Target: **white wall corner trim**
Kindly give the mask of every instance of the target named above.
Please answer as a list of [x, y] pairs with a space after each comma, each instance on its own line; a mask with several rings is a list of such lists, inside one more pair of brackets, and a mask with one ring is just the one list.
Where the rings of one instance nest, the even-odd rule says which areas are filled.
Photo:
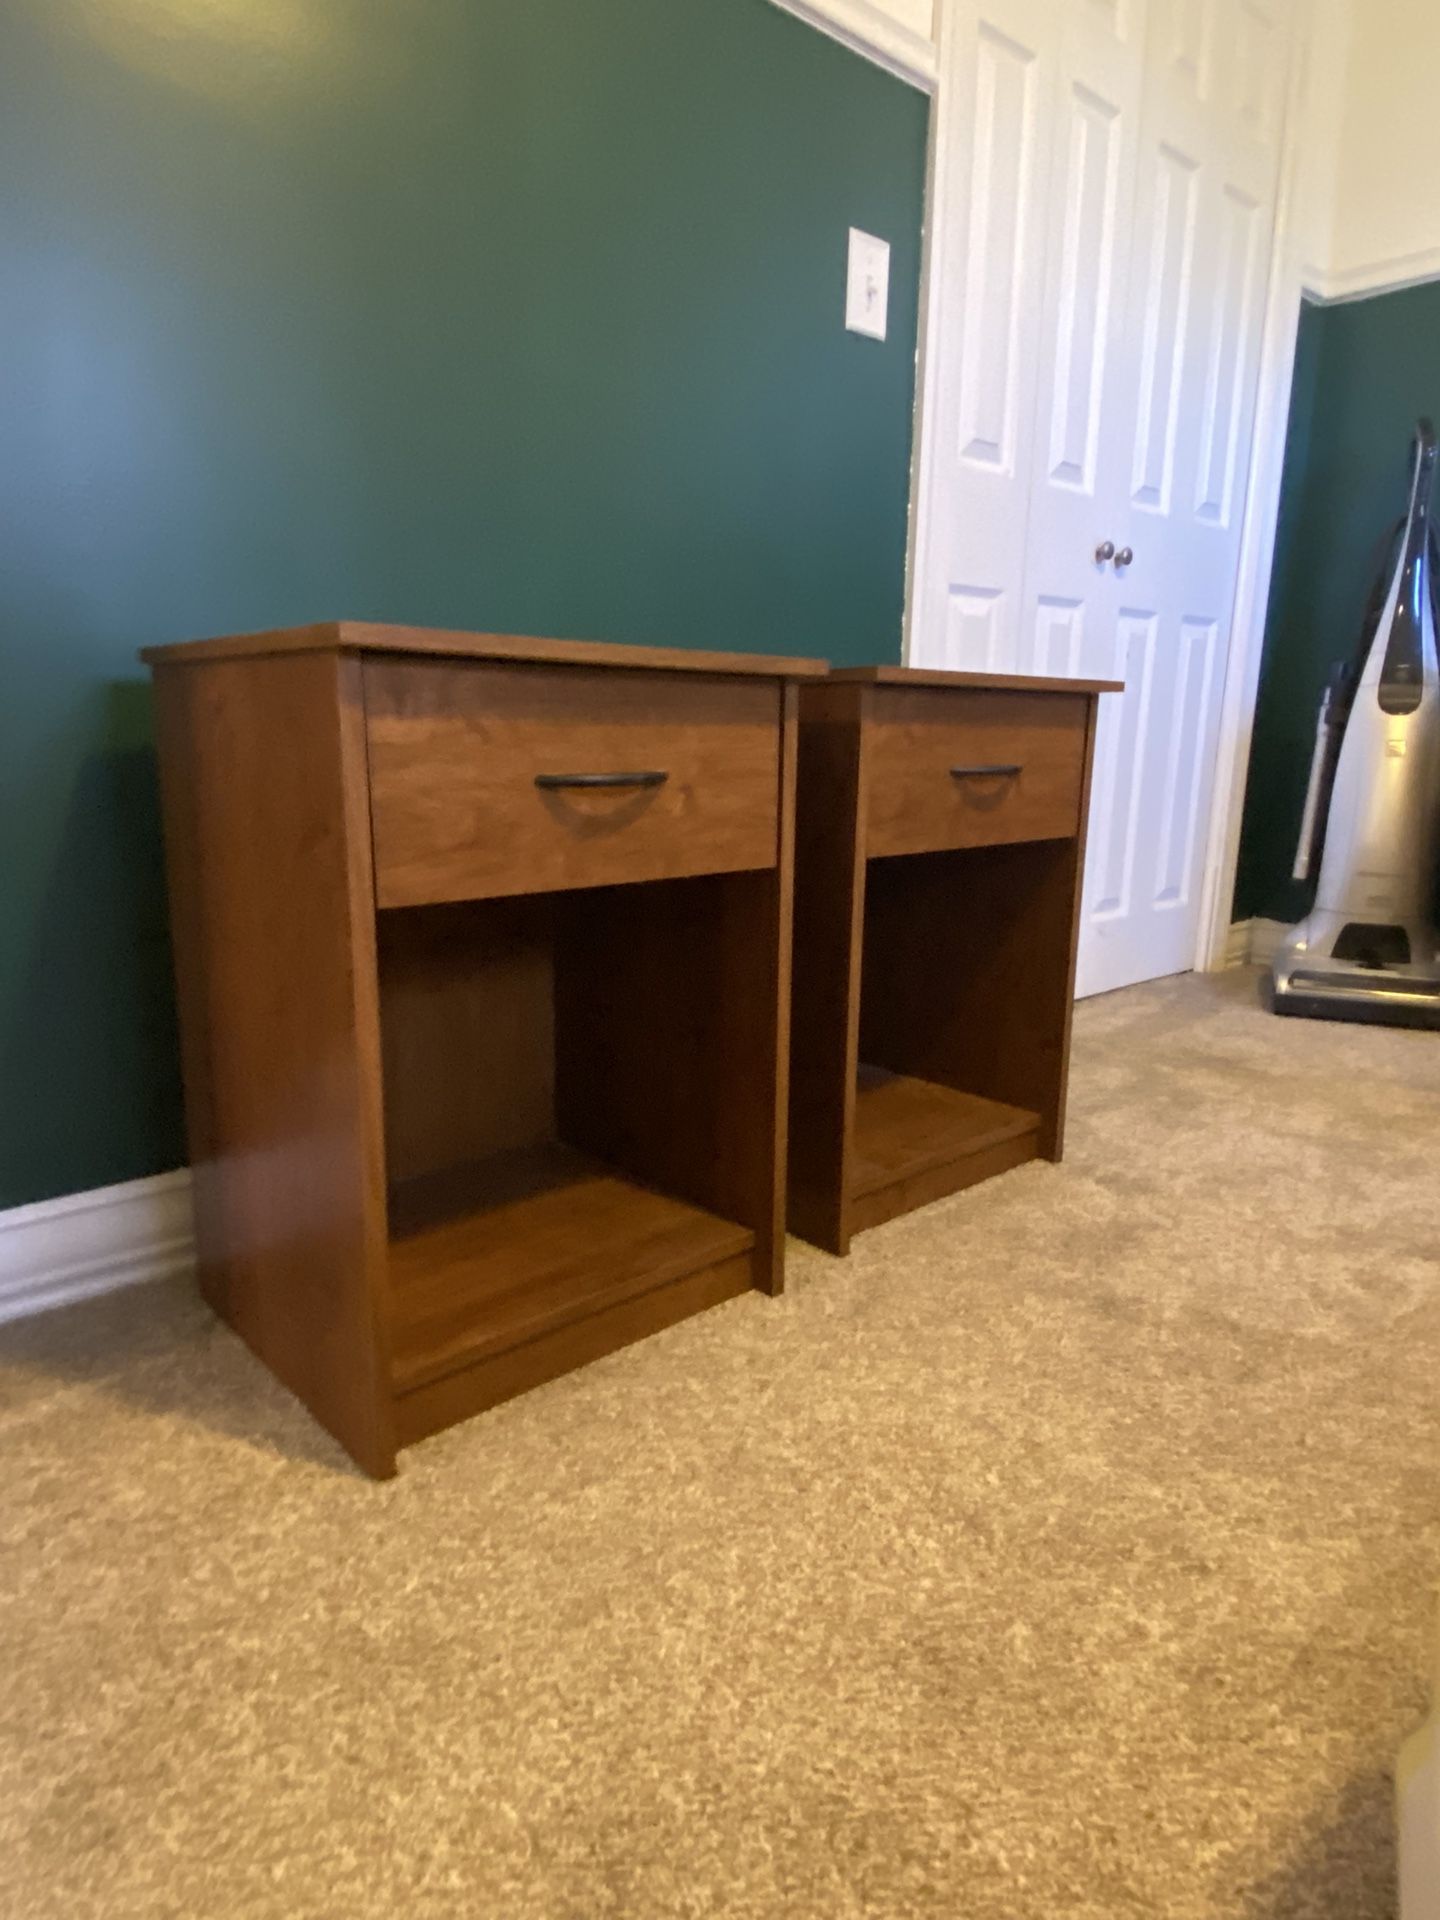
[[0, 1323], [143, 1282], [166, 1278], [193, 1268], [195, 1258], [190, 1171], [182, 1170], [0, 1211]]
[[1290, 923], [1263, 917], [1256, 917], [1250, 924], [1248, 964], [1269, 967], [1290, 929]]
[[939, 66], [934, 37], [897, 16], [897, 12], [922, 16], [926, 10], [909, 0], [903, 7], [890, 0], [838, 0], [770, 0], [774, 4], [804, 20], [913, 85], [931, 93], [937, 87]]
[[1249, 966], [1269, 967], [1290, 927], [1286, 922], [1258, 916], [1251, 919], [1234, 922], [1230, 929], [1223, 962], [1225, 969]]
[[1250, 960], [1254, 923], [1253, 918], [1232, 923], [1222, 959], [1222, 967], [1227, 970], [1248, 965]]
[[1440, 245], [1394, 258], [1361, 263], [1348, 268], [1334, 269], [1307, 263], [1302, 276], [1304, 290], [1307, 296], [1318, 304], [1334, 304], [1362, 299], [1423, 284], [1440, 278]]

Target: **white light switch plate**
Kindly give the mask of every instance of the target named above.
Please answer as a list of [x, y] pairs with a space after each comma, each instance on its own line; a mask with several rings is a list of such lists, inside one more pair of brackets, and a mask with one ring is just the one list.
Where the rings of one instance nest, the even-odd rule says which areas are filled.
[[878, 340], [886, 338], [890, 247], [888, 242], [852, 227], [849, 232], [846, 314], [847, 329]]

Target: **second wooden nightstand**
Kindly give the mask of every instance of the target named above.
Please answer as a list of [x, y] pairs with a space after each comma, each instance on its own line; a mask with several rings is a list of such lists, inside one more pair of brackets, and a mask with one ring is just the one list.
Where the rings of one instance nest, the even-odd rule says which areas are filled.
[[1060, 1158], [1090, 773], [1099, 695], [1118, 683], [1024, 679], [891, 668], [842, 670], [801, 690], [792, 1028], [789, 1223], [793, 1231], [840, 1255], [853, 1234], [1037, 1156]]

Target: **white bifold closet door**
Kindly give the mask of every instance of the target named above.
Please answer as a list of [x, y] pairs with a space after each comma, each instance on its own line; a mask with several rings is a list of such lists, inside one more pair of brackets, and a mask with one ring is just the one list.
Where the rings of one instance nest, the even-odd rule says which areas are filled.
[[1248, 472], [1289, 48], [1287, 0], [951, 0], [944, 43], [944, 172], [934, 258], [940, 288], [914, 589], [912, 663], [1009, 672], [1123, 677], [1126, 694], [1101, 702], [1078, 987], [1087, 994], [1190, 967], [1194, 958], [1220, 707]]

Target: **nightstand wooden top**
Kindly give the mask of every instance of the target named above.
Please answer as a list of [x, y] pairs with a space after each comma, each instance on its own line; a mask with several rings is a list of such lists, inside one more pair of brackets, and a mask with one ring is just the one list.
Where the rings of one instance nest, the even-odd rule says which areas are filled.
[[832, 681], [866, 684], [1067, 694], [1094, 694], [1123, 691], [1124, 682], [1105, 679], [1055, 678], [951, 670], [912, 668], [894, 665], [869, 666], [832, 669], [827, 677]]
[[439, 657], [785, 678], [819, 678], [828, 671], [824, 661], [804, 658], [654, 647], [583, 640], [477, 633], [342, 620], [144, 648], [139, 657], [149, 665], [204, 664], [219, 660], [321, 651], [430, 655]]

